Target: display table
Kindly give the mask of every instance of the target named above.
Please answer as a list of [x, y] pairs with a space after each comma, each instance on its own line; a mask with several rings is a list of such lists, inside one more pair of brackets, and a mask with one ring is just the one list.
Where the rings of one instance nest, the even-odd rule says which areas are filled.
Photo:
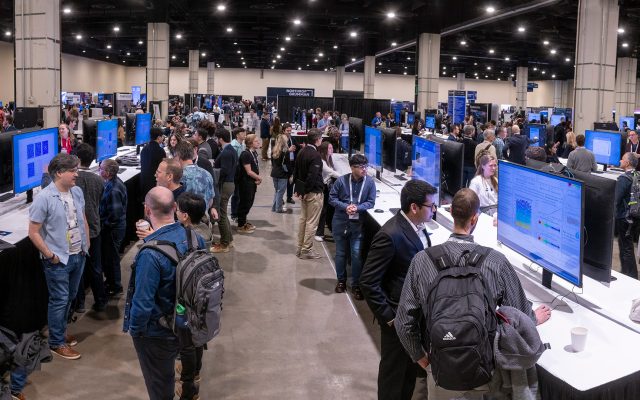
[[[0, 230], [10, 232], [10, 234], [0, 238], [5, 241], [16, 246], [0, 252], [0, 325], [19, 333], [28, 332], [40, 329], [47, 324], [47, 309], [48, 295], [46, 283], [38, 252], [28, 237], [29, 213], [29, 204], [26, 204], [26, 193], [0, 204]], [[127, 189], [128, 196], [126, 236], [122, 243], [128, 243], [132, 240], [137, 240], [135, 233], [135, 221], [142, 217], [142, 207], [136, 200], [139, 189], [139, 178], [140, 170], [136, 167], [121, 167], [126, 170], [119, 174]], [[120, 156], [132, 149], [126, 148], [119, 152]], [[35, 198], [40, 189], [36, 188], [33, 193]]]

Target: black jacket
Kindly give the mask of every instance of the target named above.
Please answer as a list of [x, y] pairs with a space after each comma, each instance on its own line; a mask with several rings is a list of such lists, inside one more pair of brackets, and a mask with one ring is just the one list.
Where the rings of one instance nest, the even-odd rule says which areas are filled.
[[226, 183], [224, 182], [230, 183], [234, 182], [236, 170], [238, 162], [238, 155], [235, 149], [230, 145], [226, 145], [215, 160], [215, 168], [220, 168], [219, 184]]
[[387, 323], [395, 318], [396, 309], [399, 301], [406, 275], [413, 258], [417, 253], [423, 250], [422, 242], [409, 223], [399, 211], [395, 216], [385, 223], [375, 235], [365, 263], [363, 267], [360, 283], [361, 288], [368, 304], [377, 319], [382, 323]]
[[282, 179], [288, 179], [291, 175], [293, 169], [293, 165], [291, 161], [288, 149], [284, 150], [278, 159], [272, 156], [271, 162], [272, 168], [270, 176], [273, 178]]
[[165, 152], [156, 141], [151, 141], [146, 145], [145, 145], [140, 154], [140, 163], [141, 167], [140, 178], [140, 186], [141, 190], [139, 199], [144, 199], [144, 198], [149, 190], [156, 186], [155, 174], [159, 165], [166, 156]]
[[625, 173], [617, 177], [617, 181], [615, 191], [615, 217], [618, 219], [623, 219], [627, 217], [629, 200], [630, 200], [630, 192], [633, 180], [633, 175], [629, 172], [625, 172]]
[[324, 184], [322, 178], [322, 158], [314, 145], [307, 145], [302, 149], [298, 155], [295, 163], [294, 182], [301, 181], [305, 182], [304, 193], [298, 193], [302, 195], [309, 193], [324, 193]]
[[527, 136], [520, 134], [514, 135], [506, 139], [505, 147], [504, 145], [503, 150], [503, 156], [506, 160], [523, 165], [526, 165], [525, 152], [528, 147], [530, 142]]

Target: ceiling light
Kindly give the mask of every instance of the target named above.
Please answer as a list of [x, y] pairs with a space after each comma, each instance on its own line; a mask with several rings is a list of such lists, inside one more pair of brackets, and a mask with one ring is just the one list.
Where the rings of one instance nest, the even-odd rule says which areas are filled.
[[478, 76], [478, 73], [476, 72], [473, 74], [476, 76]]
[[535, 67], [534, 66], [533, 71], [537, 71], [537, 67]]
[[352, 58], [351, 61], [354, 62], [356, 61], [356, 58]]
[[272, 71], [275, 67], [273, 66], [271, 66]]
[[288, 35], [286, 38], [285, 36], [285, 41], [290, 41], [291, 39]]
[[551, 54], [555, 54], [558, 52], [554, 49], [551, 49], [550, 52]]
[[565, 57], [565, 62], [570, 62], [571, 60], [571, 59], [567, 57], [566, 59]]
[[241, 50], [237, 50], [237, 54], [241, 54]]
[[239, 58], [242, 60], [244, 60], [244, 57]]
[[353, 31], [351, 33], [350, 31], [350, 36], [353, 37], [357, 37], [357, 32]]
[[109, 59], [109, 56], [107, 54], [106, 59]]
[[220, 65], [218, 64], [215, 65], [219, 68], [220, 68]]
[[407, 57], [407, 60], [411, 60], [411, 57]]
[[382, 74], [382, 71], [377, 72], [380, 74]]
[[69, 14], [71, 13], [71, 9], [69, 7], [65, 7], [63, 10], [64, 15], [65, 14]]
[[296, 19], [292, 22], [296, 25], [300, 25], [301, 24], [301, 20], [300, 19]]
[[232, 27], [228, 27], [227, 26], [226, 31], [230, 33], [231, 32], [233, 32], [233, 28]]
[[544, 40], [543, 43], [543, 45], [549, 45], [549, 41], [548, 40]]
[[180, 34], [176, 34], [176, 39], [182, 39], [182, 35]]
[[382, 64], [382, 62], [379, 62], [378, 65], [381, 66]]
[[125, 60], [122, 60], [122, 63], [125, 63]]
[[246, 61], [245, 63], [243, 60], [242, 65], [246, 65]]
[[516, 75], [512, 74], [509, 76], [513, 77]]
[[276, 55], [276, 58], [279, 59], [281, 58], [281, 55], [277, 54], [279, 55]]
[[286, 48], [282, 47], [281, 46], [280, 51], [284, 52], [286, 50], [284, 49]]
[[622, 43], [622, 47], [627, 48], [629, 46], [628, 43], [624, 42], [626, 43]]
[[82, 53], [86, 53], [86, 50], [83, 50]]
[[107, 45], [106, 47], [107, 49], [111, 49], [112, 46], [111, 45]]
[[492, 54], [496, 53], [495, 52], [494, 49], [489, 49], [489, 53]]
[[139, 45], [141, 45], [145, 43], [141, 40], [139, 41], [138, 42]]
[[475, 78], [476, 80], [480, 78], [476, 76]]
[[324, 71], [327, 72], [327, 68], [325, 68]]
[[175, 60], [177, 58], [175, 57], [177, 56], [173, 55], [170, 57]]
[[444, 70], [442, 74], [445, 75], [448, 73], [445, 71]]
[[457, 58], [458, 57], [454, 56], [453, 55], [452, 60], [457, 60]]
[[546, 75], [546, 71], [543, 70], [543, 71], [540, 72], [544, 75], [545, 73]]
[[403, 75], [407, 75], [407, 72], [404, 72]]
[[487, 66], [486, 68], [487, 70], [491, 70], [491, 66]]
[[202, 57], [205, 57], [206, 55], [205, 51], [204, 53], [203, 51], [201, 54]]
[[554, 74], [552, 74], [552, 78], [556, 78], [556, 75]]
[[460, 45], [465, 45], [468, 43], [464, 40], [462, 40], [461, 42], [460, 40]]
[[620, 34], [623, 34], [625, 32], [624, 28], [618, 28], [617, 32]]
[[120, 30], [119, 26], [114, 26], [113, 29], [114, 32], [119, 32]]
[[317, 55], [319, 55], [319, 57], [323, 57], [325, 55], [321, 52]]
[[488, 75], [485, 75], [485, 78], [488, 78]]
[[391, 72], [390, 68], [389, 70], [388, 68], [388, 72]]
[[521, 26], [519, 28], [518, 26], [518, 31], [521, 32], [525, 32], [526, 28], [525, 30], [525, 27]]
[[233, 45], [237, 45], [237, 42], [234, 42]]
[[272, 63], [276, 63], [276, 60], [274, 59], [273, 58]]
[[408, 69], [409, 68], [405, 66], [404, 69]]
[[505, 61], [510, 61], [510, 57], [505, 57]]
[[397, 46], [397, 43], [396, 42], [392, 42], [391, 45], [393, 47]]
[[298, 66], [298, 70], [301, 70], [303, 68], [299, 67]]
[[182, 62], [184, 65], [186, 63], [184, 59]]
[[443, 66], [443, 68], [445, 71], [447, 67], [445, 66]]
[[76, 39], [79, 40], [83, 39], [82, 38], [82, 35], [78, 34], [77, 36], [76, 34]]
[[388, 12], [387, 14], [387, 18], [395, 18], [396, 15], [395, 12]]
[[486, 12], [491, 13], [495, 12], [495, 8], [493, 6], [489, 6], [486, 8]]
[[12, 32], [10, 31], [5, 31], [5, 36], [11, 36]]
[[217, 10], [220, 11], [224, 11], [226, 10], [226, 6], [224, 4], [220, 4], [217, 6]]
[[477, 66], [478, 65], [477, 62], [474, 62], [474, 66]]
[[308, 67], [311, 65], [307, 64], [305, 65]]
[[132, 54], [129, 52], [127, 52], [126, 55], [129, 56]]

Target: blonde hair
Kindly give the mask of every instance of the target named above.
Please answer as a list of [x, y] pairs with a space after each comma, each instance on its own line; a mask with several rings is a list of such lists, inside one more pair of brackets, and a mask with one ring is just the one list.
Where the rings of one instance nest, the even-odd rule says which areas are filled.
[[258, 137], [256, 134], [251, 134], [247, 135], [244, 142], [247, 149], [248, 150], [250, 150], [250, 146], [254, 144], [252, 143], [259, 138]]
[[272, 158], [274, 159], [278, 159], [281, 157], [282, 153], [287, 151], [288, 148], [287, 137], [285, 134], [281, 134], [277, 136], [272, 152]]
[[566, 132], [566, 142], [573, 147], [577, 147], [576, 136], [576, 134], [571, 130], [570, 130]]
[[[476, 176], [480, 176], [484, 178], [484, 168], [489, 162], [493, 161], [497, 161], [496, 157], [488, 154], [480, 157], [476, 173]], [[498, 192], [498, 184], [497, 175], [495, 174], [491, 176], [491, 184], [495, 191]]]

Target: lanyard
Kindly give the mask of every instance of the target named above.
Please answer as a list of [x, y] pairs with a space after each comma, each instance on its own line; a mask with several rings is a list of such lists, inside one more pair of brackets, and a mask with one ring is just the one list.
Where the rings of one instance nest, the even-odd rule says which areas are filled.
[[636, 153], [638, 148], [638, 146], [640, 143], [633, 145], [635, 144], [631, 143], [631, 151], [632, 153]]
[[[71, 226], [68, 216], [69, 218], [69, 204], [65, 198], [60, 194], [59, 197], [63, 205], [65, 212], [65, 218], [67, 222], [67, 229], [69, 230], [73, 228], [78, 226], [78, 219], [76, 213], [72, 213], [72, 220], [71, 222], [73, 222], [75, 226], [73, 227]], [[70, 192], [71, 200], [73, 200], [73, 196]]]
[[[364, 192], [364, 188], [366, 181], [367, 177], [365, 174], [358, 196], [357, 200], [357, 204], [360, 204], [360, 201], [363, 190]], [[351, 182], [352, 182], [351, 178], [351, 174], [349, 174], [349, 179], [350, 185], [349, 183], [350, 193], [350, 204], [354, 204], [353, 199], [353, 189], [355, 189], [351, 187]]]

